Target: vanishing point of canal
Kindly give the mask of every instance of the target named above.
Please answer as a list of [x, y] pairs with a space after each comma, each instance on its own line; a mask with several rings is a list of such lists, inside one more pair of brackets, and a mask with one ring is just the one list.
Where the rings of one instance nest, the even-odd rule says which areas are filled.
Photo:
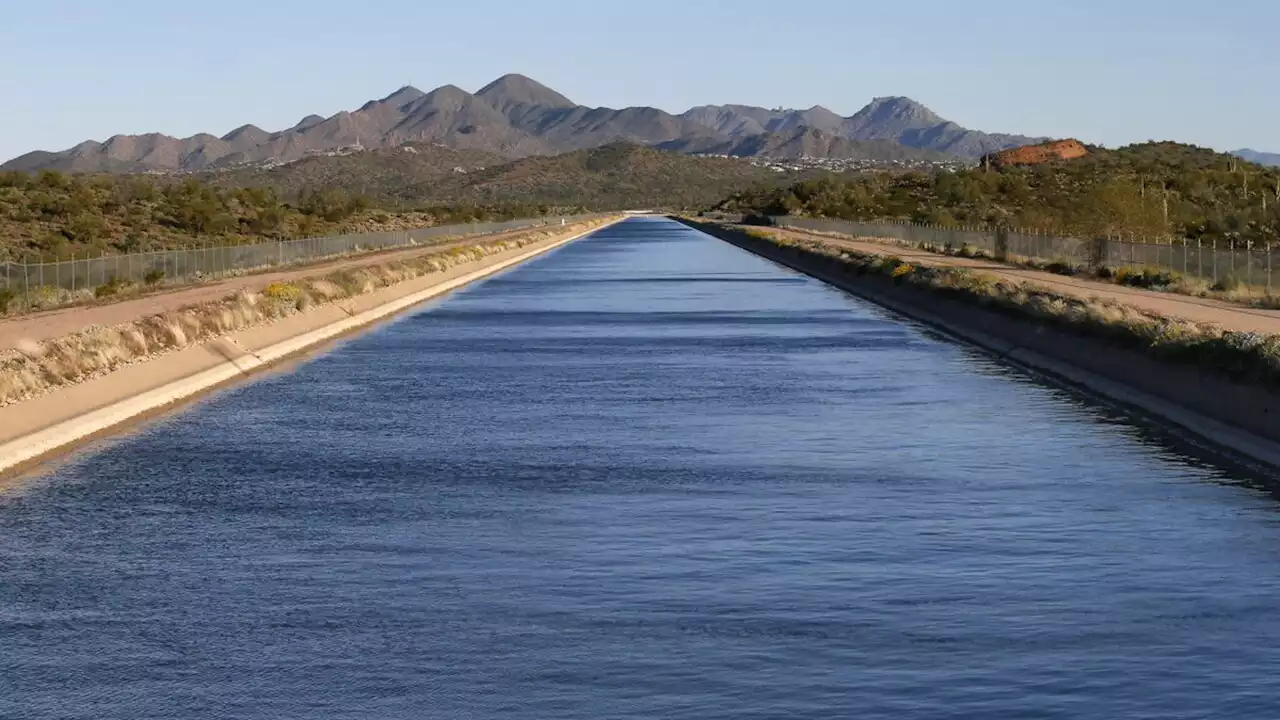
[[1137, 426], [816, 282], [665, 219], [633, 219], [451, 296], [285, 371], [261, 377], [76, 456], [0, 494], [0, 718], [147, 718], [1280, 718], [1280, 512], [1275, 498], [1173, 448]]

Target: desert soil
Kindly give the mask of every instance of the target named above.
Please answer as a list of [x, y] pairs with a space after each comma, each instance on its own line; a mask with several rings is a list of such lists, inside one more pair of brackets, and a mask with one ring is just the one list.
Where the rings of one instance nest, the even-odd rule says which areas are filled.
[[406, 259], [528, 233], [530, 228], [491, 235], [476, 236], [457, 241], [367, 254], [315, 264], [294, 266], [287, 270], [271, 271], [221, 279], [193, 285], [185, 285], [116, 301], [86, 306], [72, 306], [16, 316], [0, 320], [0, 352], [18, 347], [20, 343], [45, 341], [97, 326], [113, 326], [149, 316], [222, 299], [242, 290], [257, 291], [274, 282], [286, 282], [323, 275], [343, 269]]
[[800, 231], [771, 228], [772, 233], [798, 240], [815, 241], [861, 253], [897, 257], [919, 266], [964, 268], [994, 276], [1010, 282], [1039, 286], [1061, 294], [1086, 299], [1099, 299], [1117, 302], [1143, 311], [1199, 323], [1212, 324], [1227, 330], [1268, 334], [1280, 334], [1280, 311], [1249, 307], [1212, 299], [1142, 289], [1011, 266], [987, 259], [948, 256], [872, 239], [845, 239]]

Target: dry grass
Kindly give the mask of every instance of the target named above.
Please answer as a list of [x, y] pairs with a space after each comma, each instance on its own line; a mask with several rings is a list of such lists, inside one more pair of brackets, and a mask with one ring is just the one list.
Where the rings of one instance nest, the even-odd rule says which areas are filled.
[[[1123, 285], [1223, 301], [1246, 306], [1280, 310], [1280, 295], [1263, 285], [1248, 285], [1237, 278], [1228, 276], [1215, 283], [1207, 279], [1163, 268], [1133, 265], [1096, 269], [1062, 258], [1047, 260], [1039, 257], [1010, 254], [1002, 263], [1014, 267], [1022, 267], [1067, 276], [1086, 276], [1091, 279]], [[886, 237], [865, 237], [820, 230], [785, 228], [794, 232], [802, 232], [809, 235], [908, 247], [941, 255], [995, 260], [993, 253], [966, 244], [959, 248], [922, 242], [916, 243]], [[745, 233], [754, 237], [763, 237], [781, 245], [793, 242], [762, 230], [748, 229]]]
[[695, 223], [701, 229], [719, 235], [736, 233], [772, 243], [787, 252], [826, 260], [833, 271], [854, 275], [874, 274], [1011, 315], [1034, 318], [1086, 335], [1100, 338], [1168, 360], [1190, 364], [1224, 374], [1236, 380], [1280, 387], [1280, 335], [1227, 331], [1219, 327], [1150, 313], [1116, 302], [1097, 299], [1083, 299], [961, 268], [914, 266], [898, 258], [869, 254], [833, 247], [818, 241], [806, 241], [781, 237], [759, 230], [742, 231], [709, 223]]
[[92, 328], [43, 343], [29, 343], [0, 355], [0, 406], [18, 402], [62, 386], [101, 376], [123, 365], [144, 360], [229, 333], [306, 311], [316, 306], [364, 294], [554, 237], [583, 231], [599, 225], [604, 221], [589, 221], [575, 225], [537, 231], [409, 259], [352, 268], [294, 282], [270, 284], [259, 293], [240, 292], [223, 300], [147, 317], [120, 326]]

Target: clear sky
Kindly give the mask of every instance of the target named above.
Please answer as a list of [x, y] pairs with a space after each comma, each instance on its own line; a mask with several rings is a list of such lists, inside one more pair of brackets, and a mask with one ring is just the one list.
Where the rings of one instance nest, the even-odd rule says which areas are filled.
[[505, 72], [522, 72], [586, 105], [653, 105], [676, 113], [696, 104], [730, 102], [795, 108], [821, 104], [847, 116], [877, 95], [908, 95], [960, 124], [979, 130], [1074, 137], [1111, 146], [1150, 139], [1171, 139], [1223, 149], [1246, 147], [1280, 152], [1280, 2], [1273, 0], [915, 0], [904, 2], [848, 0], [539, 0], [224, 0], [202, 3], [149, 0], [0, 0], [0, 157], [6, 159], [32, 149], [63, 149], [85, 139], [151, 131], [183, 136], [203, 131], [220, 135], [246, 122], [271, 130], [289, 127], [306, 114], [331, 115], [410, 84], [425, 90], [450, 82], [472, 91]]

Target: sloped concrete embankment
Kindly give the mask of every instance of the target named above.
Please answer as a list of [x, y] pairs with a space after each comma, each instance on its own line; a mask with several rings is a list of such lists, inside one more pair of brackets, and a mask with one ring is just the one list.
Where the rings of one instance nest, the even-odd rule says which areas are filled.
[[610, 222], [567, 236], [555, 237], [451, 268], [445, 272], [426, 275], [337, 303], [328, 304], [266, 324], [244, 329], [145, 361], [124, 366], [109, 373], [78, 384], [69, 385], [31, 399], [0, 408], [0, 471], [10, 472], [125, 423], [240, 378], [337, 337], [352, 332], [462, 286], [501, 271], [605, 228]]
[[839, 258], [773, 242], [730, 229], [719, 229], [690, 223], [750, 252], [814, 277], [992, 353], [1009, 362], [1155, 420], [1188, 440], [1240, 459], [1264, 464], [1272, 470], [1280, 468], [1280, 395], [1273, 388], [1235, 381], [1216, 369], [1171, 362], [1097, 338], [1091, 337], [951, 298], [925, 288], [895, 282], [892, 277], [868, 273], [853, 276]]

